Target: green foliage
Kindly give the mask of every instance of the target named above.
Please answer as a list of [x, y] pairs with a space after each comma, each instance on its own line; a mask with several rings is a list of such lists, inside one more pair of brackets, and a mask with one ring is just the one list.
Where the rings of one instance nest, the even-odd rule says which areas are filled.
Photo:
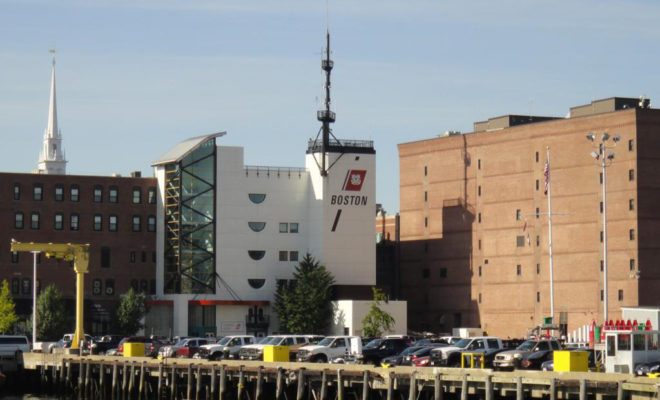
[[283, 332], [296, 333], [318, 334], [326, 332], [332, 319], [333, 313], [331, 301], [334, 278], [320, 262], [316, 260], [308, 253], [296, 267], [293, 275], [294, 281], [290, 284], [279, 285], [276, 293], [274, 306], [280, 320], [280, 328]]
[[140, 322], [148, 310], [148, 306], [146, 300], [146, 295], [142, 292], [138, 292], [131, 288], [125, 294], [121, 295], [120, 303], [116, 311], [115, 326], [115, 331], [117, 334], [130, 335], [135, 335], [144, 325]]
[[14, 324], [19, 320], [15, 312], [15, 304], [10, 294], [9, 288], [7, 280], [3, 280], [0, 290], [0, 333], [5, 334], [12, 333]]
[[384, 332], [391, 332], [392, 326], [395, 322], [394, 318], [388, 313], [382, 310], [380, 306], [382, 302], [387, 303], [388, 301], [387, 297], [382, 290], [372, 286], [372, 289], [374, 298], [369, 311], [362, 321], [363, 327], [363, 336], [368, 337], [381, 337]]
[[[37, 339], [43, 341], [50, 341], [59, 340], [68, 331], [72, 331], [72, 316], [66, 311], [65, 302], [61, 293], [55, 286], [51, 284], [46, 287], [39, 296], [37, 302]], [[27, 328], [30, 333], [32, 329], [31, 323], [32, 319], [30, 317]]]

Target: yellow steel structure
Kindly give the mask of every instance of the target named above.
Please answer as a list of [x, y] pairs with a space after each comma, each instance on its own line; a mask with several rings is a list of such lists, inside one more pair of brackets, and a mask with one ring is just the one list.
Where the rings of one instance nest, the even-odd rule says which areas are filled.
[[67, 261], [73, 261], [74, 270], [76, 274], [76, 326], [74, 335], [71, 345], [71, 349], [78, 349], [80, 340], [84, 338], [83, 320], [84, 302], [84, 274], [88, 272], [89, 262], [89, 244], [73, 244], [69, 243], [65, 244], [57, 243], [28, 243], [18, 242], [12, 239], [11, 246], [11, 251], [27, 251], [25, 252], [37, 251], [45, 253], [46, 257], [60, 259]]

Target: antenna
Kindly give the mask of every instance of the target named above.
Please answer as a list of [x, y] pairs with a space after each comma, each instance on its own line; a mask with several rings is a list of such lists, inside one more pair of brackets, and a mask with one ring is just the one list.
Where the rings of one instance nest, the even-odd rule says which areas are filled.
[[330, 58], [330, 36], [329, 31], [326, 31], [326, 58], [322, 60], [322, 68], [325, 72], [326, 76], [325, 85], [325, 109], [317, 111], [317, 118], [322, 124], [321, 130], [322, 136], [321, 159], [321, 176], [327, 176], [328, 168], [326, 168], [326, 154], [330, 146], [330, 137], [331, 133], [330, 124], [335, 122], [336, 114], [331, 111], [331, 98], [330, 94], [331, 82], [331, 72], [333, 68], [333, 62]]
[[52, 61], [52, 65], [55, 66], [55, 56], [56, 50], [54, 48], [50, 48], [52, 49], [49, 49], [49, 53], [51, 53], [53, 58]]

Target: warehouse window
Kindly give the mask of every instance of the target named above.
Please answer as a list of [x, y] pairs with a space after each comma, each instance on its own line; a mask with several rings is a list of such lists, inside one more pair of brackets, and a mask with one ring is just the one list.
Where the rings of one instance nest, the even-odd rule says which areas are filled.
[[54, 215], [54, 229], [57, 230], [63, 230], [63, 214], [59, 213], [58, 213]]
[[132, 202], [133, 204], [137, 204], [141, 203], [141, 189], [138, 187], [134, 187], [133, 189]]
[[522, 218], [522, 214], [520, 209], [517, 209], [516, 212], [516, 220], [521, 220]]
[[288, 261], [288, 252], [286, 251], [279, 251], [279, 261]]
[[72, 185], [70, 189], [70, 200], [73, 202], [78, 202], [80, 197], [80, 191], [78, 185]]
[[539, 154], [538, 150], [535, 154], [535, 160], [538, 164], [539, 160]]
[[153, 215], [149, 215], [147, 219], [148, 224], [147, 227], [147, 231], [150, 232], [156, 232], [156, 217]]
[[540, 210], [537, 206], [535, 213], [536, 218], [538, 219], [540, 215]]
[[108, 268], [110, 267], [111, 259], [111, 249], [108, 247], [101, 247], [101, 267], [104, 268]]
[[522, 268], [520, 264], [516, 266], [516, 272], [517, 276], [521, 276], [522, 272]]
[[248, 194], [249, 198], [254, 204], [258, 204], [262, 203], [265, 199], [266, 198], [266, 194], [261, 194], [252, 193]]
[[77, 214], [71, 214], [70, 219], [70, 230], [74, 231], [78, 231], [79, 227], [79, 215]]
[[540, 303], [541, 297], [540, 299], [541, 295], [540, 297], [540, 292], [537, 292], [536, 295], [536, 299], [537, 303]]
[[148, 203], [151, 204], [156, 204], [156, 197], [157, 199], [156, 193], [156, 189], [152, 187], [148, 189]]
[[538, 178], [535, 182], [535, 187], [536, 191], [538, 191], [540, 186], [540, 185]]
[[516, 246], [519, 247], [524, 247], [524, 243], [525, 241], [524, 236], [520, 235], [519, 235], [517, 236], [516, 237]]
[[36, 230], [40, 229], [40, 214], [37, 212], [33, 212], [31, 215], [31, 223], [30, 228], [34, 230]]
[[115, 215], [110, 215], [109, 218], [108, 230], [112, 232], [116, 232], [118, 229], [118, 223], [117, 216]]
[[621, 289], [619, 290], [618, 291], [618, 299], [619, 301], [623, 301], [624, 295], [623, 290]]
[[15, 229], [23, 229], [24, 227], [24, 214], [21, 212], [16, 212], [15, 215]]
[[632, 211], [634, 210], [634, 199], [629, 199], [629, 210]]
[[36, 184], [34, 184], [33, 191], [33, 200], [38, 201], [44, 200], [43, 199], [43, 189], [42, 184], [38, 183]]
[[424, 176], [427, 176], [428, 172], [428, 170], [427, 166], [424, 166]]
[[109, 191], [109, 202], [112, 203], [117, 203], [118, 201], [118, 188], [115, 186], [110, 186]]
[[102, 187], [97, 185], [98, 186], [94, 186], [93, 191], [93, 202], [98, 203], [102, 202], [103, 198], [103, 191]]
[[292, 233], [298, 233], [299, 231], [299, 224], [297, 223], [289, 223], [289, 232]]
[[64, 189], [63, 185], [59, 184], [55, 186], [55, 197], [54, 195], [55, 201], [63, 201], [64, 199]]
[[16, 200], [20, 200], [21, 192], [21, 188], [20, 184], [14, 184], [13, 189], [13, 199]]
[[634, 140], [629, 140], [628, 143], [628, 148], [630, 152], [634, 151]]
[[137, 215], [134, 215], [132, 218], [132, 231], [135, 232], [140, 232], [141, 230], [141, 216]]
[[540, 273], [540, 265], [538, 262], [536, 265], [536, 272], [538, 276]]
[[635, 269], [635, 261], [634, 259], [630, 259], [629, 262], [629, 267], [630, 271], [634, 271]]
[[629, 172], [629, 181], [634, 181], [635, 178], [634, 169], [630, 169]]
[[297, 251], [290, 251], [289, 254], [289, 261], [298, 261], [299, 257], [299, 252]]
[[478, 169], [481, 170], [481, 159], [478, 159]]
[[482, 268], [480, 265], [478, 268], [478, 276], [481, 277], [482, 275]]
[[632, 240], [630, 241], [635, 240], [635, 231], [634, 229], [630, 229], [629, 232], [629, 239]]

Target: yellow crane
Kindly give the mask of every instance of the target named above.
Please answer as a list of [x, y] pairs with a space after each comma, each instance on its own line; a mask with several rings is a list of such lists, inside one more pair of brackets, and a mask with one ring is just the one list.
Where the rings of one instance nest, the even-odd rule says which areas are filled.
[[69, 261], [73, 261], [74, 270], [76, 274], [76, 326], [74, 335], [71, 345], [71, 349], [79, 349], [80, 339], [84, 340], [83, 318], [84, 304], [84, 274], [88, 272], [89, 262], [89, 244], [35, 243], [32, 242], [28, 243], [18, 242], [12, 239], [11, 246], [11, 251], [19, 251], [32, 252], [34, 251], [43, 252], [47, 258], [54, 258]]

